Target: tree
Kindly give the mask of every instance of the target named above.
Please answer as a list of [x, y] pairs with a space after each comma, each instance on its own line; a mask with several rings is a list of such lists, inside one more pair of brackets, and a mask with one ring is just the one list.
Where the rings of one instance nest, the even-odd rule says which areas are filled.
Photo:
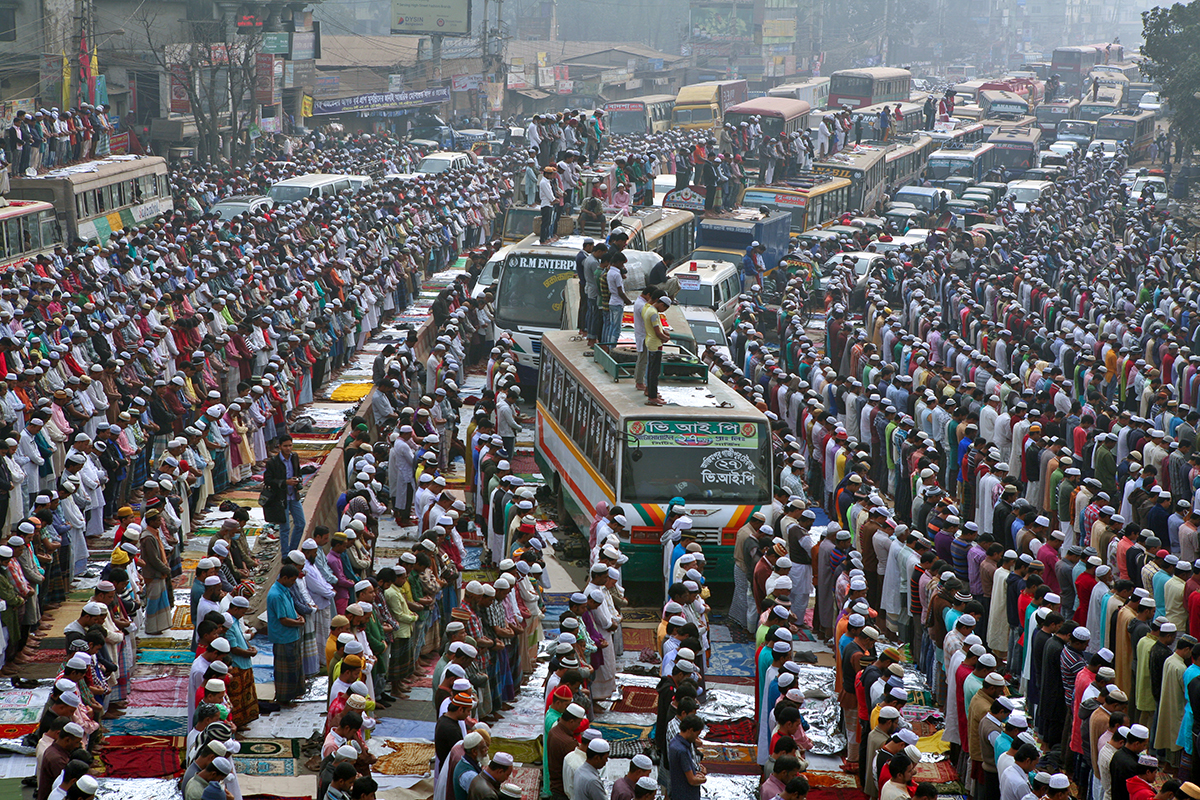
[[1161, 97], [1170, 102], [1174, 115], [1174, 124], [1180, 135], [1194, 146], [1200, 145], [1200, 100], [1195, 95], [1200, 89], [1200, 0], [1194, 0], [1186, 5], [1176, 3], [1169, 8], [1157, 7], [1142, 13], [1144, 43], [1140, 51], [1147, 60], [1142, 66], [1142, 72], [1161, 87]]
[[222, 131], [231, 132], [231, 156], [236, 159], [236, 137], [253, 119], [257, 56], [262, 44], [261, 32], [228, 35], [227, 27], [217, 19], [189, 22], [191, 42], [176, 43], [164, 37], [155, 12], [143, 11], [136, 18], [145, 35], [148, 50], [159, 66], [170, 76], [172, 104], [176, 102], [176, 91], [186, 95], [187, 113], [193, 115], [199, 136], [198, 157], [216, 161], [223, 156]]

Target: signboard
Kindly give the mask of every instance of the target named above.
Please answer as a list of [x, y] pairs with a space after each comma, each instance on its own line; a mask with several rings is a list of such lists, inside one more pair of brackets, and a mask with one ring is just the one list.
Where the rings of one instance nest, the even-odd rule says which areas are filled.
[[260, 52], [269, 54], [280, 55], [286, 55], [290, 52], [291, 46], [291, 34], [287, 32], [266, 32], [262, 34], [262, 41]]
[[391, 0], [391, 34], [419, 35], [468, 36], [471, 32], [471, 0]]
[[452, 91], [456, 92], [477, 91], [483, 78], [482, 74], [461, 74], [452, 76]]
[[690, 21], [691, 39], [693, 43], [705, 42], [750, 43], [754, 41], [754, 3], [715, 3], [707, 6], [693, 6], [690, 10]]
[[685, 272], [676, 274], [676, 278], [678, 282], [681, 291], [699, 291], [702, 284], [698, 274], [694, 275]]
[[291, 48], [289, 56], [291, 60], [301, 60], [314, 59], [316, 52], [316, 33], [312, 31], [305, 32], [296, 32], [291, 35]]
[[517, 90], [531, 88], [524, 72], [507, 72], [506, 86], [509, 90]]
[[796, 19], [763, 20], [762, 33], [764, 38], [794, 38], [796, 33]]
[[445, 87], [396, 93], [374, 93], [330, 100], [314, 100], [314, 116], [353, 112], [363, 112], [411, 109], [450, 101], [450, 91]]
[[[265, 53], [259, 53], [256, 58], [255, 102], [261, 105], [272, 105], [280, 102], [277, 98], [282, 90], [283, 68], [283, 61], [273, 54]], [[276, 69], [277, 63], [279, 70], [276, 76]]]
[[555, 82], [554, 69], [547, 67], [538, 67], [537, 72], [537, 85], [540, 87], [553, 87]]
[[319, 99], [327, 99], [336, 97], [340, 90], [340, 79], [338, 75], [334, 74], [323, 74], [316, 75], [315, 86], [315, 92], [314, 96]]
[[574, 89], [574, 82], [570, 80], [557, 80], [556, 93], [562, 95], [568, 95], [573, 93]]
[[649, 69], [656, 71], [662, 71], [664, 68], [664, 59], [660, 58], [651, 58], [647, 61]]
[[310, 59], [301, 61], [287, 62], [293, 69], [291, 80], [285, 86], [285, 88], [302, 88], [311, 91], [315, 85], [316, 77], [315, 60]]
[[388, 74], [388, 91], [393, 93], [402, 92], [404, 88], [404, 78], [403, 74]]
[[696, 212], [702, 212], [705, 208], [705, 187], [697, 185], [684, 187], [670, 191], [664, 197], [662, 203], [663, 207]]
[[309, 117], [313, 116], [313, 104], [314, 98], [307, 94], [302, 96], [301, 107], [301, 117]]
[[642, 447], [671, 446], [723, 448], [756, 448], [758, 443], [758, 426], [752, 422], [708, 420], [674, 421], [652, 419], [648, 420], [635, 420], [627, 422], [627, 432], [636, 438]]
[[190, 98], [188, 92], [188, 83], [191, 79], [191, 74], [187, 67], [181, 66], [172, 66], [170, 70], [170, 100], [169, 107], [170, 113], [187, 114], [191, 112]]

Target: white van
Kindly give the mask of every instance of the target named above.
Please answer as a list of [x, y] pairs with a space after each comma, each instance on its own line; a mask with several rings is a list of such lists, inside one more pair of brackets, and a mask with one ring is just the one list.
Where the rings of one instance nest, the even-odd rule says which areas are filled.
[[1052, 188], [1054, 184], [1050, 181], [1038, 180], [1016, 180], [1008, 183], [1006, 197], [1012, 197], [1014, 208], [1018, 211], [1023, 212], [1038, 202], [1043, 194]]
[[683, 306], [694, 306], [708, 308], [714, 311], [726, 331], [732, 330], [737, 316], [741, 286], [736, 265], [727, 261], [701, 260], [682, 263], [668, 273], [668, 279], [676, 279], [681, 287], [673, 300]]
[[267, 192], [276, 205], [285, 205], [309, 197], [316, 198], [335, 195], [353, 189], [353, 184], [350, 176], [333, 174], [312, 173], [306, 175], [289, 178], [274, 184]]

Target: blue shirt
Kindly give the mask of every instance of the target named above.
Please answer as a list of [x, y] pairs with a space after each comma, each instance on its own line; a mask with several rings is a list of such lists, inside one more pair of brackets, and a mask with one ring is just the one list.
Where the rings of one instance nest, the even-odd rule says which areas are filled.
[[670, 782], [669, 790], [672, 800], [700, 800], [701, 794], [701, 787], [691, 785], [686, 778], [686, 772], [698, 773], [698, 768], [695, 762], [691, 744], [678, 733], [670, 742], [668, 746], [668, 758]]
[[[233, 648], [249, 649], [240, 621], [235, 620], [235, 624], [226, 630], [225, 637]], [[247, 670], [252, 669], [252, 663], [249, 657], [231, 654], [231, 661], [233, 666], [239, 669]]]
[[268, 638], [273, 643], [294, 643], [301, 639], [303, 631], [302, 627], [289, 627], [282, 624], [279, 620], [285, 618], [295, 619], [299, 616], [296, 610], [289, 588], [277, 581], [269, 589], [267, 604], [268, 618]]

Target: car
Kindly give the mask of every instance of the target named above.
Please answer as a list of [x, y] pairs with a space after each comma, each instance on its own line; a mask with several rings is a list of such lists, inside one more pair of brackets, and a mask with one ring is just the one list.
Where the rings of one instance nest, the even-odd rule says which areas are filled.
[[926, 212], [911, 205], [899, 203], [893, 203], [883, 216], [890, 221], [896, 230], [902, 233], [908, 232], [910, 228], [924, 224], [927, 218]]
[[1155, 92], [1146, 92], [1140, 99], [1138, 103], [1139, 110], [1144, 111], [1153, 111], [1161, 114], [1164, 104], [1160, 99], [1159, 93]]
[[414, 172], [419, 175], [434, 175], [454, 169], [463, 169], [471, 166], [472, 160], [468, 154], [460, 152], [438, 151], [426, 155], [418, 164]]
[[841, 238], [853, 238], [860, 232], [859, 228], [849, 225], [835, 224], [827, 227], [826, 230], [837, 234]]
[[1030, 207], [1038, 203], [1042, 195], [1050, 190], [1053, 186], [1052, 182], [1040, 180], [1018, 180], [1010, 183], [1008, 189], [1008, 196], [1012, 198], [1014, 207], [1018, 211], [1025, 211]]
[[1146, 187], [1150, 187], [1154, 203], [1165, 202], [1168, 198], [1167, 184], [1164, 176], [1152, 175], [1146, 175], [1137, 177], [1130, 190], [1130, 196], [1132, 201], [1136, 202], [1141, 196]]
[[860, 251], [847, 251], [834, 254], [824, 262], [818, 282], [819, 289], [823, 292], [827, 289], [833, 274], [847, 259], [852, 259], [856, 281], [865, 277], [873, 266], [883, 261], [884, 257], [883, 253]]
[[1062, 173], [1057, 168], [1045, 167], [1040, 167], [1027, 170], [1022, 174], [1022, 179], [1027, 180], [1041, 180], [1053, 182], [1058, 180]]
[[798, 234], [794, 234], [791, 238], [791, 241], [794, 246], [809, 250], [816, 244], [833, 243], [835, 245], [839, 238], [839, 234], [820, 228], [813, 228]]
[[1079, 142], [1071, 141], [1055, 141], [1048, 146], [1048, 151], [1060, 154], [1068, 158], [1079, 149]]
[[1115, 157], [1120, 143], [1114, 140], [1093, 140], [1088, 146], [1088, 153], [1099, 152], [1104, 159], [1110, 159]]
[[270, 197], [262, 195], [235, 195], [221, 200], [211, 208], [211, 212], [219, 214], [221, 220], [230, 220], [243, 213], [257, 214], [261, 211], [270, 209], [274, 206], [274, 202]]
[[703, 307], [693, 306], [688, 306], [681, 309], [691, 329], [698, 348], [703, 349], [711, 340], [715, 351], [725, 357], [731, 356], [725, 330], [716, 312]]
[[513, 245], [504, 245], [496, 251], [490, 259], [485, 263], [476, 279], [475, 285], [472, 289], [472, 297], [479, 297], [495, 283], [500, 270], [500, 265]]
[[946, 202], [942, 208], [943, 212], [951, 212], [960, 216], [970, 213], [975, 213], [986, 207], [982, 204], [968, 199], [954, 199]]
[[974, 184], [973, 178], [963, 176], [951, 176], [941, 180], [941, 186], [951, 192], [954, 197], [960, 197], [966, 189]]
[[971, 187], [958, 199], [965, 200], [971, 200], [982, 203], [987, 206], [995, 204], [996, 196], [992, 191], [975, 187]]
[[873, 217], [863, 216], [853, 218], [850, 223], [851, 226], [865, 229], [870, 233], [877, 233], [883, 230], [886, 223], [885, 219], [878, 217]]
[[898, 250], [906, 245], [911, 248], [924, 243], [926, 237], [923, 235], [904, 234], [899, 236], [878, 239], [870, 243], [868, 246], [870, 252], [881, 253], [888, 253]]

